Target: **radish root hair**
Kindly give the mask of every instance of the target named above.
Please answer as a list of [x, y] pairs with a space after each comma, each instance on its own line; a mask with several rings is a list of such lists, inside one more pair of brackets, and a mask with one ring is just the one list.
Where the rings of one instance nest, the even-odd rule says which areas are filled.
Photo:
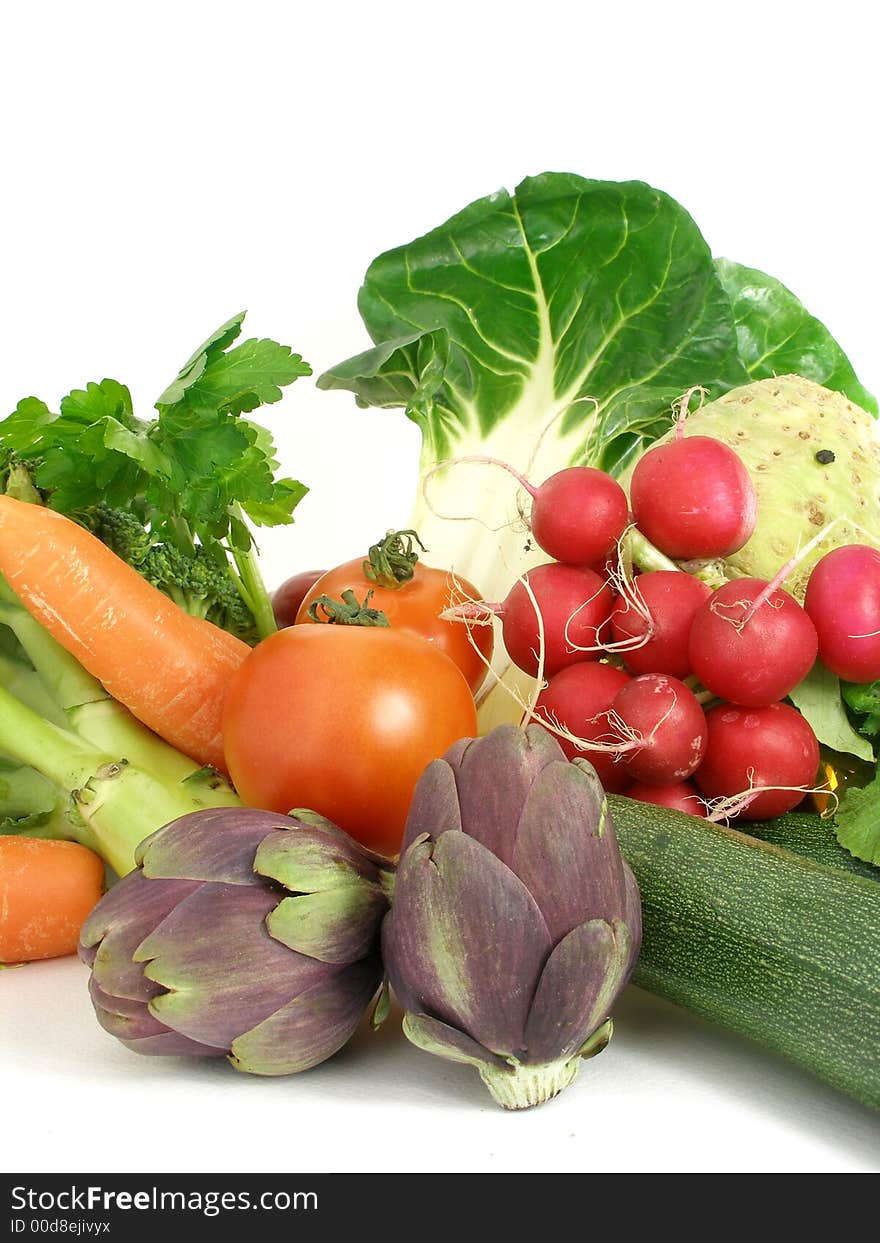
[[700, 393], [700, 403], [697, 410], [702, 409], [708, 391], [700, 385], [693, 385], [672, 405], [675, 428], [675, 441], [683, 439], [685, 422], [690, 412], [689, 407], [691, 400], [695, 393]]
[[735, 794], [714, 799], [700, 799], [707, 810], [707, 819], [714, 823], [722, 822], [726, 823], [740, 815], [761, 793], [781, 791], [800, 792], [805, 796], [809, 794], [821, 794], [829, 796], [829, 806], [821, 814], [822, 819], [835, 815], [840, 799], [827, 783], [817, 787], [772, 785], [758, 786], [754, 784], [755, 768], [750, 768], [747, 772], [749, 783], [748, 789]]
[[[515, 701], [522, 711], [522, 728], [533, 718], [536, 699], [546, 684], [543, 674], [545, 655], [543, 619], [533, 590], [524, 575], [518, 577], [535, 611], [538, 630], [538, 651], [535, 653], [538, 669], [532, 694], [526, 702], [517, 691], [504, 681], [503, 673], [498, 673], [478, 646], [471, 632], [471, 626], [491, 624], [496, 614], [492, 608], [469, 594], [453, 572], [449, 571], [453, 586], [449, 596], [449, 605], [440, 616], [446, 619], [459, 621], [466, 625], [468, 641], [494, 680], [491, 684], [482, 686], [476, 701], [478, 708], [498, 685]], [[489, 618], [468, 617], [464, 615], [469, 606], [476, 610], [490, 608]]]
[[584, 458], [589, 461], [592, 440], [597, 430], [597, 418], [600, 408], [599, 400], [591, 396], [580, 396], [567, 403], [554, 413], [544, 425], [535, 441], [526, 469], [531, 472], [536, 461], [545, 437], [558, 422], [575, 406], [582, 403], [592, 404], [593, 408], [593, 420], [584, 449]]
[[514, 525], [511, 521], [493, 527], [479, 516], [470, 514], [458, 514], [454, 515], [441, 512], [434, 505], [428, 493], [428, 485], [436, 475], [459, 464], [497, 464], [516, 476], [528, 488], [532, 487], [513, 468], [497, 459], [478, 457], [450, 458], [438, 463], [421, 476], [420, 491], [426, 507], [433, 516], [443, 521], [460, 522], [476, 522], [492, 535], [511, 529]]
[[[466, 626], [468, 641], [492, 679], [486, 679], [474, 701], [478, 708], [499, 684], [519, 702], [519, 698], [506, 686], [501, 675], [494, 669], [491, 660], [487, 658], [473, 637], [472, 630], [474, 626], [494, 625], [495, 613], [484, 602], [471, 595], [464, 587], [453, 571], [449, 571], [451, 586], [449, 591], [447, 608], [440, 614], [441, 619], [460, 622]], [[466, 612], [469, 608], [474, 610], [474, 614], [468, 616]]]
[[[570, 650], [582, 652], [606, 652], [610, 654], [636, 650], [646, 645], [654, 635], [654, 621], [634, 579], [628, 569], [624, 558], [625, 536], [635, 525], [631, 524], [623, 532], [617, 544], [617, 565], [608, 569], [609, 584], [626, 602], [626, 613], [631, 609], [648, 625], [644, 635], [589, 645], [579, 645], [571, 638], [569, 628], [582, 609], [592, 602], [600, 592], [601, 588], [579, 606], [568, 618], [564, 630], [564, 640]], [[609, 619], [596, 628], [596, 639], [603, 627], [611, 624]]]
[[748, 607], [738, 629], [742, 629], [751, 619], [762, 605], [769, 602], [769, 597], [776, 591], [781, 588], [783, 583], [794, 570], [813, 549], [818, 546], [843, 519], [838, 516], [825, 525], [805, 546], [799, 547], [795, 554], [783, 565], [774, 577]]

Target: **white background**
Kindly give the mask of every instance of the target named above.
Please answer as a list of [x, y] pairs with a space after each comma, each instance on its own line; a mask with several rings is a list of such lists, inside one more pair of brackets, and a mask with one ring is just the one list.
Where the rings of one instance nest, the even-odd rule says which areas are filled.
[[[233, 312], [249, 308], [246, 332], [291, 343], [319, 371], [367, 345], [354, 305], [360, 279], [373, 256], [426, 230], [480, 195], [546, 169], [649, 182], [675, 195], [694, 215], [714, 251], [773, 273], [792, 287], [843, 343], [867, 387], [880, 390], [876, 62], [864, 5], [627, 3], [612, 17], [606, 5], [542, 3], [342, 4], [243, 3], [52, 3], [6, 6], [0, 32], [0, 415], [32, 392], [53, 403], [72, 387], [108, 375], [128, 383], [143, 413], [200, 340]], [[763, 1052], [631, 988], [619, 1008], [614, 1043], [562, 1098], [541, 1110], [509, 1117], [494, 1108], [471, 1072], [419, 1054], [390, 1027], [304, 1077], [267, 1082], [238, 1077], [230, 1069], [136, 1058], [103, 1034], [92, 1019], [81, 965], [70, 960], [0, 972], [0, 1168], [11, 1170], [446, 1170], [867, 1171], [880, 1165], [880, 1133], [875, 1116]], [[295, 525], [262, 540], [267, 579], [356, 555], [384, 527], [404, 524], [414, 490], [418, 435], [399, 412], [358, 411], [347, 394], [325, 394], [303, 379], [264, 418], [276, 433], [284, 468], [312, 486]]]

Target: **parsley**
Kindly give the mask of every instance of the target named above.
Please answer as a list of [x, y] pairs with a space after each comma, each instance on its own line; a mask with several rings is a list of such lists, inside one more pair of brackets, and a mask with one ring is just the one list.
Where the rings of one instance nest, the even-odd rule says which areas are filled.
[[[118, 510], [139, 522], [149, 542], [179, 556], [197, 558], [200, 577], [205, 563], [216, 565], [232, 580], [254, 621], [254, 638], [275, 630], [270, 601], [257, 566], [251, 534], [246, 519], [259, 527], [291, 523], [294, 509], [308, 489], [294, 478], [277, 477], [278, 465], [270, 432], [242, 416], [281, 399], [283, 388], [312, 371], [299, 355], [271, 339], [251, 339], [238, 343], [244, 317], [244, 312], [226, 322], [194, 352], [156, 402], [157, 416], [145, 421], [134, 414], [130, 390], [109, 378], [69, 393], [56, 414], [37, 397], [26, 397], [0, 425], [0, 483], [9, 488], [15, 469], [16, 487], [20, 490], [22, 465], [46, 504], [96, 529], [95, 511]], [[228, 592], [219, 590], [228, 613]]]

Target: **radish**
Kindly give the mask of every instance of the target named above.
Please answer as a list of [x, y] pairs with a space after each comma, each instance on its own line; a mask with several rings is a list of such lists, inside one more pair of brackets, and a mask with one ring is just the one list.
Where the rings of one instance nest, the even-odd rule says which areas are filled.
[[[707, 713], [708, 745], [705, 757], [695, 776], [696, 785], [707, 798], [733, 800], [738, 815], [747, 820], [769, 819], [791, 810], [800, 802], [815, 780], [820, 760], [818, 743], [810, 725], [795, 709], [779, 702], [757, 708], [745, 708], [727, 704], [718, 705]], [[736, 807], [737, 795], [743, 795], [744, 806]], [[751, 789], [759, 791], [750, 796]]]
[[629, 583], [611, 613], [611, 627], [616, 649], [620, 652], [629, 670], [635, 674], [666, 673], [678, 678], [687, 677], [691, 671], [688, 643], [691, 626], [697, 610], [713, 593], [706, 583], [682, 571], [661, 571], [644, 572]]
[[[554, 734], [559, 729], [586, 743], [609, 739], [610, 728], [607, 714], [616, 695], [630, 680], [628, 674], [608, 664], [582, 662], [568, 667], [555, 675], [537, 697], [534, 710], [534, 719], [552, 727]], [[593, 751], [579, 747], [569, 739], [557, 734], [557, 740], [568, 758], [587, 758], [594, 767], [604, 788], [611, 793], [620, 793], [629, 785], [630, 779], [614, 754]]]
[[681, 811], [687, 814], [706, 817], [706, 809], [695, 788], [688, 781], [662, 785], [651, 785], [636, 783], [625, 790], [626, 797], [642, 802]]
[[595, 468], [578, 466], [558, 471], [536, 489], [521, 479], [532, 498], [530, 521], [533, 538], [543, 551], [560, 562], [569, 564], [602, 565], [622, 534], [628, 522], [628, 502], [622, 487], [609, 475]]
[[829, 552], [815, 565], [808, 583], [804, 606], [817, 630], [819, 657], [828, 669], [845, 680], [858, 683], [872, 682], [880, 677], [880, 552], [866, 545], [847, 545]]
[[748, 707], [766, 706], [784, 698], [808, 673], [816, 659], [818, 644], [816, 630], [810, 618], [793, 597], [763, 580], [745, 578], [733, 580], [720, 588], [696, 612], [690, 632], [689, 653], [692, 670], [704, 686], [720, 698]]
[[750, 538], [757, 520], [757, 498], [750, 476], [739, 456], [723, 442], [707, 436], [683, 437], [687, 402], [684, 398], [673, 441], [648, 450], [635, 466], [630, 485], [631, 505], [638, 529], [658, 548], [670, 557], [684, 559], [724, 557], [738, 551]]
[[[572, 565], [588, 565], [601, 570], [629, 521], [629, 508], [626, 493], [618, 482], [606, 472], [592, 467], [572, 466], [557, 472], [538, 486], [532, 483], [512, 465], [498, 458], [480, 455], [469, 455], [454, 459], [454, 463], [497, 466], [508, 472], [531, 497], [529, 525], [534, 542], [545, 552], [559, 562]], [[422, 480], [423, 489], [432, 476], [453, 463], [443, 462], [431, 469]], [[436, 516], [443, 517], [429, 506]]]
[[662, 674], [647, 674], [629, 681], [617, 694], [612, 702], [610, 720], [623, 739], [632, 741], [632, 749], [622, 757], [622, 764], [631, 778], [639, 782], [659, 785], [684, 780], [697, 769], [705, 753], [707, 734], [704, 712], [692, 691], [679, 680]]
[[[543, 645], [542, 674], [549, 678], [575, 662], [598, 659], [603, 652], [599, 632], [607, 623], [613, 603], [611, 590], [602, 578], [589, 568], [547, 562], [529, 571], [513, 587], [499, 606], [483, 605], [501, 617], [503, 640], [511, 661], [526, 673], [535, 676], [539, 673], [539, 656]], [[539, 629], [538, 611], [543, 633]]]

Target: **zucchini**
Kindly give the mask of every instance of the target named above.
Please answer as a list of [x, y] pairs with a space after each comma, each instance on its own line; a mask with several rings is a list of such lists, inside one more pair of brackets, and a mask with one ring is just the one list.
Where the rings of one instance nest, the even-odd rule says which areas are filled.
[[751, 836], [770, 843], [814, 861], [872, 879], [876, 882], [880, 881], [880, 869], [855, 857], [838, 843], [830, 821], [821, 819], [818, 815], [791, 814], [769, 821], [755, 822], [750, 825]]
[[[801, 817], [786, 817], [764, 830], [776, 840], [762, 841], [732, 829], [669, 810], [612, 796], [609, 800], [621, 849], [637, 877], [643, 900], [643, 946], [633, 979], [637, 984], [788, 1057], [797, 1064], [865, 1104], [880, 1108], [880, 883], [834, 855], [839, 846], [810, 837]], [[816, 843], [820, 857], [835, 858], [831, 864], [801, 855], [779, 843], [789, 840], [805, 849]]]

